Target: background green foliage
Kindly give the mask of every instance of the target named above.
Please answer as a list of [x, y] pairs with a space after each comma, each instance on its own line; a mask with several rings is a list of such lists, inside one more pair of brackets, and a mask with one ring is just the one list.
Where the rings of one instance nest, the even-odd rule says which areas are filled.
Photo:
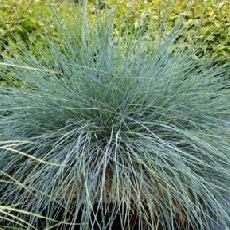
[[124, 31], [128, 27], [126, 26], [132, 27], [133, 31], [139, 28], [146, 27], [146, 30], [155, 31], [155, 37], [151, 37], [151, 40], [155, 39], [159, 40], [166, 30], [168, 31], [178, 22], [184, 26], [186, 30], [184, 36], [189, 47], [194, 42], [203, 47], [200, 47], [204, 54], [211, 54], [216, 57], [217, 56], [222, 58], [226, 61], [229, 60], [229, 53], [230, 49], [228, 36], [230, 35], [228, 15], [229, 11], [229, 2], [225, 0], [218, 1], [208, 0], [198, 0], [194, 1], [188, 0], [177, 0], [171, 1], [167, 0], [155, 1], [132, 1], [122, 0], [118, 1], [112, 0], [108, 0], [108, 7], [115, 7], [115, 16], [117, 24], [121, 25]]
[[[89, 0], [87, 5], [90, 20], [95, 20], [97, 9], [99, 9], [99, 13], [103, 16], [108, 8], [113, 12], [114, 18], [115, 35], [119, 37], [126, 35], [133, 39], [139, 30], [145, 41], [152, 42], [155, 46], [159, 44], [163, 35], [172, 29], [176, 22], [185, 28], [184, 33], [178, 44], [184, 41], [189, 49], [198, 49], [203, 57], [218, 57], [222, 62], [226, 62], [230, 60], [230, 46], [228, 37], [230, 35], [228, 15], [229, 9], [229, 4], [227, 0], [213, 1], [215, 0], [198, 0], [194, 1], [188, 0], [164, 0], [158, 1], [142, 0], [138, 1], [132, 0]], [[7, 53], [7, 46], [13, 46], [19, 42], [24, 42], [29, 49], [34, 53], [39, 45], [42, 50], [46, 45], [43, 38], [48, 33], [52, 35], [62, 45], [60, 29], [58, 33], [57, 27], [62, 26], [61, 21], [59, 25], [54, 23], [53, 17], [65, 16], [63, 18], [67, 21], [69, 26], [73, 25], [72, 20], [73, 10], [79, 9], [79, 4], [76, 0], [74, 9], [71, 1], [62, 1], [54, 0], [51, 5], [49, 0], [36, 0], [32, 1], [24, 0], [0, 0], [0, 57], [2, 52]], [[1, 84], [8, 84], [10, 76], [0, 74], [0, 80]]]
[[[47, 46], [47, 41], [44, 41], [45, 36], [48, 34], [55, 38], [55, 39], [61, 45], [61, 36], [57, 30], [58, 26], [61, 27], [61, 20], [55, 20], [54, 21], [54, 17], [60, 17], [64, 16], [65, 19], [69, 21], [69, 26], [71, 26], [69, 17], [73, 14], [71, 6], [68, 2], [63, 2], [59, 3], [58, 1], [53, 2], [53, 4], [46, 0], [38, 0], [34, 1], [24, 0], [0, 0], [0, 62], [1, 60], [2, 54], [7, 55], [5, 54], [11, 55], [12, 53], [12, 48], [17, 47], [18, 43], [24, 43], [26, 49], [27, 48], [37, 56], [40, 55], [37, 50], [43, 50], [43, 54], [48, 54], [44, 50]], [[13, 76], [9, 75], [7, 71], [3, 73], [0, 73], [0, 84], [6, 85], [11, 84], [18, 86], [17, 87], [22, 85], [15, 81]], [[9, 46], [11, 49], [11, 54], [10, 54], [8, 50]], [[56, 23], [59, 21], [60, 24]]]
[[36, 1], [21, 0], [17, 1], [13, 0], [2, 0], [0, 6], [0, 28], [1, 48], [2, 52], [5, 48], [4, 46], [11, 45], [11, 46], [20, 41], [26, 43], [32, 51], [36, 42], [36, 48], [41, 41], [44, 42], [42, 38], [48, 33], [55, 37], [58, 37], [57, 30], [57, 25], [53, 17], [64, 16], [65, 19], [70, 21], [69, 18], [72, 14], [72, 10], [70, 4], [67, 2], [62, 2], [54, 1], [51, 5], [49, 0], [34, 0]]
[[50, 25], [48, 22], [48, 13], [45, 9], [44, 4], [40, 4], [40, 1], [19, 1], [7, 0], [2, 2], [0, 9], [0, 29], [1, 39], [3, 43], [2, 45], [12, 45], [15, 41], [16, 37], [20, 39], [24, 42], [27, 42], [30, 38], [40, 36], [52, 27]]
[[[200, 0], [196, 1], [178, 0], [171, 1], [167, 0], [159, 1], [138, 1], [116, 0], [96, 1], [89, 1], [88, 7], [90, 15], [94, 16], [97, 6], [102, 10], [106, 8], [110, 8], [114, 10], [115, 20], [117, 32], [124, 31], [128, 28], [133, 28], [133, 32], [140, 28], [144, 31], [150, 30], [156, 32], [152, 39], [159, 39], [164, 31], [169, 31], [175, 24], [178, 19], [188, 30], [186, 36], [188, 43], [194, 42], [194, 33], [197, 41], [205, 41], [205, 44], [202, 44], [202, 49], [205, 53], [210, 52], [217, 56], [221, 56], [229, 60], [229, 45], [228, 36], [230, 35], [228, 15], [229, 9], [229, 4], [227, 0], [216, 1], [210, 0]], [[25, 42], [32, 38], [37, 38], [48, 32], [55, 32], [55, 26], [51, 19], [52, 11], [52, 7], [46, 5], [50, 2], [46, 0], [38, 0], [34, 1], [22, 0], [17, 1], [13, 0], [2, 0], [0, 7], [0, 37], [10, 43], [14, 41], [15, 35]], [[53, 6], [55, 10], [59, 9], [68, 20], [71, 11], [71, 7], [68, 1], [54, 1]]]

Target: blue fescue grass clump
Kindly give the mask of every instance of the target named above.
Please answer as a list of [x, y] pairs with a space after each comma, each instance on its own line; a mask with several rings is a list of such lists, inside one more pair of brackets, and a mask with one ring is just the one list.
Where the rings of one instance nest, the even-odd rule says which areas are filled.
[[[22, 45], [1, 63], [0, 68], [15, 77], [17, 81], [22, 82], [21, 87], [0, 87], [0, 191], [1, 199], [7, 207], [15, 207], [12, 211], [17, 218], [21, 226], [42, 229], [54, 227], [61, 229], [92, 229], [110, 229], [118, 220], [121, 229], [131, 229], [134, 225], [139, 229], [208, 229], [227, 228], [230, 222], [228, 205], [229, 200], [230, 102], [229, 82], [223, 80], [228, 74], [228, 65], [214, 67], [210, 61], [205, 62], [194, 59], [194, 53], [181, 47], [174, 49], [174, 42], [177, 36], [174, 32], [166, 37], [156, 50], [139, 38], [135, 41], [131, 41], [127, 38], [120, 39], [113, 37], [113, 27], [107, 24], [86, 25], [84, 20], [78, 28], [70, 33], [62, 30], [64, 44], [60, 45], [47, 38], [46, 49], [37, 50], [38, 59]], [[12, 221], [6, 221], [9, 214], [5, 213], [4, 225], [12, 225]]]

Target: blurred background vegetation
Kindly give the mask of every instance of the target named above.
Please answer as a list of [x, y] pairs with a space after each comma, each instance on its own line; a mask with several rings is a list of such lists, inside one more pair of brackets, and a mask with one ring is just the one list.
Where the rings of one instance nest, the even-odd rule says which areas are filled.
[[[137, 32], [142, 35], [145, 41], [153, 42], [156, 46], [160, 42], [162, 37], [173, 28], [175, 24], [183, 25], [184, 31], [182, 38], [179, 42], [184, 42], [189, 49], [194, 49], [194, 47], [200, 51], [201, 56], [208, 57], [216, 57], [223, 63], [230, 61], [230, 43], [229, 39], [230, 31], [229, 22], [230, 2], [227, 0], [163, 0], [158, 1], [154, 0], [95, 0], [89, 0], [87, 4], [88, 13], [89, 17], [92, 22], [96, 22], [96, 14], [104, 15], [108, 8], [112, 11], [115, 24], [114, 35], [121, 37], [125, 35], [135, 39]], [[74, 11], [78, 10], [83, 6], [77, 1], [39, 0], [0, 0], [0, 58], [2, 53], [7, 54], [7, 47], [14, 47], [18, 42], [22, 42], [33, 52], [35, 46], [39, 46], [44, 47], [43, 37], [47, 34], [51, 35], [61, 44], [61, 36], [57, 29], [61, 24], [57, 25], [58, 20], [53, 20], [53, 18], [62, 16], [70, 27], [74, 25], [73, 18]], [[7, 78], [1, 79], [1, 84], [7, 84]]]
[[[220, 57], [225, 58], [225, 60], [229, 60], [230, 42], [229, 44], [230, 26], [229, 16], [230, 8], [230, 2], [226, 0], [164, 0], [156, 1], [152, 0], [146, 1], [128, 1], [122, 0], [118, 1], [114, 0], [109, 0], [109, 5], [115, 7], [116, 16], [115, 19], [117, 24], [120, 24], [121, 22], [128, 21], [130, 27], [136, 28], [141, 27], [145, 27], [151, 31], [155, 32], [155, 39], [159, 39], [166, 32], [173, 28], [177, 22], [184, 26], [186, 40], [188, 44], [197, 43], [198, 46], [202, 41], [202, 49], [204, 53], [208, 53]], [[128, 27], [124, 22], [123, 28], [124, 30]]]

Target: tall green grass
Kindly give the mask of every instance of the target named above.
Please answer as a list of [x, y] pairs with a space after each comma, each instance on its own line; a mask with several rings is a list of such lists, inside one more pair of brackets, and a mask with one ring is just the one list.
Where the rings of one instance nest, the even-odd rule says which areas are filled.
[[[206, 62], [194, 59], [194, 53], [181, 47], [174, 49], [174, 43], [178, 35], [175, 31], [168, 35], [155, 51], [151, 45], [144, 42], [141, 37], [131, 41], [128, 36], [122, 40], [114, 37], [112, 23], [99, 21], [92, 26], [85, 19], [70, 31], [63, 29], [62, 33], [64, 44], [60, 46], [47, 36], [46, 49], [37, 50], [39, 60], [22, 45], [11, 52], [12, 56], [4, 58], [0, 65], [1, 71], [9, 73], [22, 83], [20, 88], [0, 87], [0, 194], [5, 206], [10, 207], [16, 204], [20, 212], [14, 212], [17, 217], [27, 222], [36, 229], [49, 229], [55, 226], [61, 229], [73, 229], [79, 226], [83, 229], [110, 229], [114, 224], [115, 220], [120, 222], [120, 229], [131, 229], [135, 226], [139, 229], [207, 229], [228, 228], [230, 221], [229, 212], [230, 120], [230, 101], [229, 82], [223, 80], [229, 73], [229, 64], [215, 67], [212, 61]], [[2, 220], [5, 225], [13, 226], [13, 222]]]

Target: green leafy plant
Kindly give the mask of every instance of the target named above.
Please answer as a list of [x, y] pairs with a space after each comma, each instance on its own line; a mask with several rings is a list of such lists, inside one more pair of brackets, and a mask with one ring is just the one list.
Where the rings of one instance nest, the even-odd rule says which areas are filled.
[[[7, 87], [0, 87], [0, 180], [13, 182], [0, 184], [0, 196], [6, 205], [19, 204], [17, 208], [25, 211], [15, 214], [37, 229], [47, 229], [56, 227], [60, 229], [73, 229], [80, 226], [80, 229], [111, 229], [117, 223], [117, 229], [131, 229], [135, 227], [139, 229], [215, 229], [219, 226], [227, 227], [230, 222], [228, 205], [229, 185], [229, 172], [230, 124], [228, 118], [230, 114], [230, 94], [224, 78], [228, 75], [229, 65], [215, 67], [212, 61], [200, 62], [194, 59], [194, 53], [185, 49], [183, 45], [176, 50], [173, 48], [179, 34], [175, 31], [167, 35], [156, 50], [142, 42], [141, 37], [134, 42], [128, 36], [124, 39], [117, 39], [114, 35], [113, 25], [108, 17], [104, 20], [108, 23], [98, 20], [96, 24], [90, 24], [84, 16], [82, 21], [76, 24], [71, 34], [63, 25], [62, 35], [64, 43], [62, 47], [47, 35], [46, 40], [47, 50], [38, 50], [38, 53], [48, 51], [48, 55], [39, 55], [39, 59], [29, 50], [22, 46], [13, 51], [10, 57], [6, 56], [0, 66], [1, 71], [8, 71], [18, 80], [26, 84], [23, 88]], [[25, 212], [38, 214], [26, 216]], [[5, 220], [4, 225], [13, 225]]]
[[[114, 10], [114, 14], [115, 28], [114, 32], [120, 35], [128, 29], [130, 36], [135, 36], [137, 28], [143, 27], [143, 31], [150, 30], [154, 33], [146, 34], [146, 38], [157, 42], [162, 37], [163, 33], [167, 32], [173, 28], [177, 21], [181, 21], [184, 26], [187, 30], [184, 36], [187, 41], [186, 45], [190, 48], [195, 39], [200, 48], [205, 55], [210, 54], [213, 56], [221, 57], [225, 62], [229, 61], [229, 22], [228, 18], [229, 4], [226, 0], [217, 1], [213, 0], [196, 0], [198, 1], [176, 0], [149, 1], [139, 0], [141, 1], [128, 0], [89, 0], [87, 6], [89, 17], [94, 21], [96, 16], [96, 9], [101, 9], [99, 14], [103, 15], [103, 12], [110, 8]], [[56, 25], [52, 19], [53, 9], [54, 8], [67, 19], [71, 25], [72, 2], [75, 2], [74, 8], [78, 9], [80, 1], [52, 1], [52, 7], [50, 7], [50, 1], [46, 0], [29, 1], [25, 0], [2, 0], [0, 7], [0, 37], [5, 39], [4, 40], [11, 45], [15, 44], [15, 34], [23, 41], [27, 43], [33, 35], [37, 45], [40, 41], [41, 35], [48, 32], [53, 34], [53, 36], [57, 36], [56, 29]], [[29, 47], [33, 50], [33, 45]]]
[[[218, 1], [208, 0], [205, 1], [201, 0], [194, 1], [190, 0], [172, 0], [150, 1], [142, 0], [138, 1], [132, 0], [107, 0], [103, 1], [99, 0], [97, 1], [90, 1], [89, 12], [95, 12], [95, 5], [104, 6], [104, 9], [109, 8], [113, 9], [115, 13], [115, 33], [122, 35], [122, 33], [127, 32], [127, 27], [130, 34], [130, 36], [135, 36], [136, 32], [139, 28], [142, 28], [143, 32], [151, 30], [153, 32], [145, 34], [146, 39], [157, 42], [158, 43], [162, 36], [173, 28], [179, 21], [186, 29], [183, 35], [185, 39], [185, 45], [189, 48], [195, 48], [193, 45], [195, 40], [197, 46], [206, 58], [208, 54], [219, 58], [221, 57], [223, 62], [227, 62], [230, 60], [229, 51], [229, 22], [228, 18], [229, 6], [229, 2], [225, 0]], [[116, 30], [116, 26], [121, 29], [123, 30]]]
[[[60, 22], [58, 20], [59, 17], [65, 18], [66, 22], [68, 19], [68, 25], [66, 24], [70, 29], [73, 24], [71, 22], [73, 9], [72, 4], [68, 2], [64, 2], [54, 1], [50, 5], [50, 1], [43, 1], [39, 0], [35, 1], [19, 0], [20, 1], [10, 0], [2, 0], [0, 3], [0, 62], [2, 55], [12, 55], [8, 51], [8, 47], [10, 47], [11, 51], [21, 43], [23, 43], [38, 59], [40, 54], [36, 51], [46, 49], [46, 41], [45, 36], [48, 34], [60, 44], [62, 43], [61, 38], [57, 31], [60, 26]], [[13, 78], [7, 71], [0, 74], [0, 85], [14, 85], [20, 87], [22, 83], [14, 82]], [[75, 11], [79, 10], [76, 4]]]
[[54, 1], [51, 5], [48, 0], [42, 1], [40, 0], [34, 1], [18, 0], [20, 1], [10, 0], [2, 0], [0, 6], [0, 37], [3, 44], [1, 44], [1, 51], [4, 50], [4, 46], [12, 46], [19, 41], [26, 43], [28, 49], [35, 50], [31, 43], [31, 39], [35, 41], [37, 46], [41, 41], [43, 36], [44, 36], [48, 33], [55, 37], [59, 36], [56, 31], [57, 22], [53, 20], [53, 17], [56, 17], [55, 13], [60, 15], [61, 13], [67, 20], [72, 11], [71, 4], [63, 2]]

